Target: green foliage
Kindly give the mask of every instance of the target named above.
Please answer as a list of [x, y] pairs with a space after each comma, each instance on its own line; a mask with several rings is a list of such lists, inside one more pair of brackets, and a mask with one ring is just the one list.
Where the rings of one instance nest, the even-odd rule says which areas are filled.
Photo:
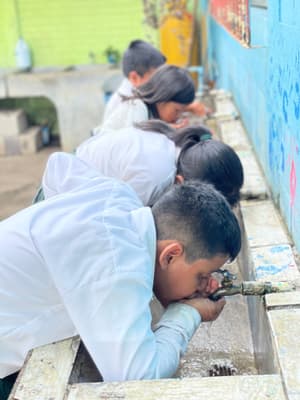
[[111, 46], [108, 46], [104, 51], [103, 53], [106, 57], [108, 62], [112, 64], [118, 64], [121, 58], [121, 55], [119, 51], [115, 48]]

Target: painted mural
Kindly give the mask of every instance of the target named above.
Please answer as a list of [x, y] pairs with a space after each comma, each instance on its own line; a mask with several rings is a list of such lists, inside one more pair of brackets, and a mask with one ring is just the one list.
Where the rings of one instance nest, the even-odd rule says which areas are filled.
[[210, 11], [211, 15], [235, 37], [239, 41], [244, 44], [249, 45], [250, 41], [249, 18], [249, 0], [238, 0], [234, 1], [230, 0], [211, 0], [210, 5]]
[[300, 249], [300, 122], [300, 43], [298, 39], [300, 35], [300, 1], [269, 0], [267, 8], [250, 7], [250, 35], [255, 36], [257, 44], [246, 50], [211, 17], [210, 24], [210, 45], [213, 50], [210, 55], [210, 64], [215, 65], [218, 72], [217, 85], [231, 91], [253, 144], [272, 191], [275, 203], [279, 206], [288, 228], [299, 251]]

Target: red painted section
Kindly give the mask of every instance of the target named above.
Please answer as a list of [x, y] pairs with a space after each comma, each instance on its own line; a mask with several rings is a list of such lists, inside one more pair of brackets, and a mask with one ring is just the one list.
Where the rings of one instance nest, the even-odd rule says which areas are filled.
[[250, 45], [249, 13], [249, 0], [210, 0], [210, 13], [216, 21], [220, 24], [234, 36], [238, 40], [244, 44]]

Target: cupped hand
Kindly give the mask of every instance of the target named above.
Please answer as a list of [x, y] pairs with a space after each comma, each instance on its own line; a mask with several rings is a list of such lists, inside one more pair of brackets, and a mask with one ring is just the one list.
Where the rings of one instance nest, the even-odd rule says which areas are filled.
[[187, 304], [195, 308], [199, 313], [203, 322], [212, 321], [213, 321], [219, 316], [223, 309], [226, 303], [225, 299], [223, 298], [222, 298], [217, 301], [212, 301], [207, 298], [200, 297], [196, 297], [196, 298], [184, 300], [181, 301], [182, 303]]
[[189, 120], [187, 118], [183, 118], [174, 123], [171, 123], [170, 126], [175, 129], [180, 129], [185, 127], [189, 125]]
[[199, 116], [204, 117], [212, 113], [212, 110], [203, 103], [202, 103], [198, 101], [195, 101], [188, 106], [187, 106], [186, 110], [191, 112]]

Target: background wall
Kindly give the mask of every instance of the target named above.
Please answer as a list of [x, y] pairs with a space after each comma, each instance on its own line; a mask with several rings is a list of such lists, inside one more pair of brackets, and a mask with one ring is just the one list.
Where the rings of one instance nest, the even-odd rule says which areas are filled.
[[300, 176], [300, 126], [299, 122], [300, 112], [300, 40], [300, 2], [292, 0], [268, 0], [268, 8], [251, 8], [250, 20], [252, 41], [251, 48], [245, 48], [207, 14], [208, 1], [201, 0], [202, 12], [207, 15], [208, 31], [208, 49], [206, 62], [208, 66], [210, 77], [216, 79], [217, 86], [230, 90], [240, 111], [242, 119], [251, 139], [274, 196], [274, 200], [280, 208], [299, 251], [300, 249], [300, 194], [298, 180]]
[[[23, 37], [32, 50], [34, 66], [66, 66], [76, 64], [88, 64], [94, 61], [98, 63], [107, 62], [103, 53], [105, 48], [111, 45], [122, 53], [127, 46], [129, 41], [136, 38], [144, 37], [142, 9], [142, 0], [53, 0], [49, 1], [43, 0], [0, 0], [0, 67], [15, 67], [14, 51], [20, 30]], [[16, 9], [19, 10], [20, 29], [19, 30]]]

